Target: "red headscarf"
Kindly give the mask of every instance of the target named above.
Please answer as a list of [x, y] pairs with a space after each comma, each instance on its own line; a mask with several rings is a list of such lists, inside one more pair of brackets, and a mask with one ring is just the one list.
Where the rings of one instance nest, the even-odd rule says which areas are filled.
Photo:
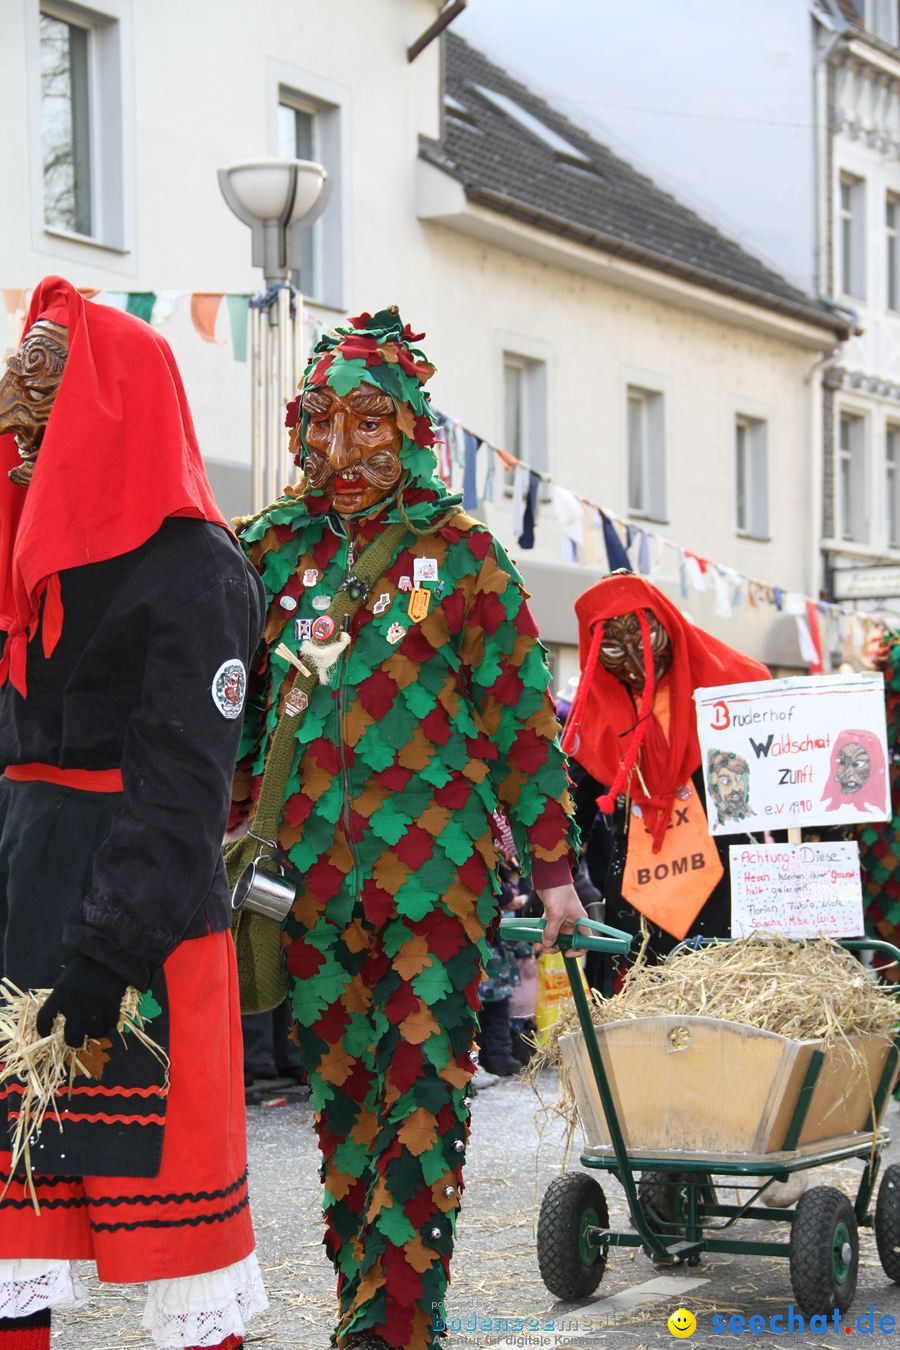
[[[579, 625], [581, 680], [562, 744], [598, 781], [608, 786], [624, 787], [641, 807], [658, 852], [671, 817], [676, 791], [688, 782], [701, 763], [693, 692], [695, 688], [770, 679], [768, 668], [692, 625], [658, 588], [634, 574], [615, 574], [603, 579], [577, 599], [575, 609]], [[604, 620], [628, 613], [649, 610], [669, 635], [672, 652], [672, 665], [660, 684], [669, 690], [669, 723], [667, 736], [649, 704], [654, 690], [649, 679], [637, 710], [626, 687], [598, 662]], [[648, 661], [649, 633], [643, 625], [645, 669], [652, 672], [652, 663]], [[611, 811], [614, 803], [601, 798], [601, 808]], [[627, 773], [637, 757], [639, 772]]]
[[[844, 729], [840, 732], [833, 747], [828, 776], [822, 797], [826, 811], [834, 811], [843, 806], [851, 806], [857, 811], [866, 811], [873, 808], [880, 812], [884, 812], [886, 793], [886, 769], [881, 740], [875, 733], [865, 730]], [[835, 776], [840, 750], [850, 743], [859, 743], [868, 754], [870, 763], [870, 773], [865, 783], [854, 793], [846, 793], [837, 781]]]
[[168, 516], [190, 516], [229, 528], [218, 508], [204, 470], [182, 382], [169, 346], [149, 325], [116, 309], [87, 301], [66, 280], [48, 276], [36, 287], [24, 331], [42, 317], [68, 328], [68, 358], [28, 489], [10, 482], [7, 472], [20, 462], [13, 435], [0, 436], [0, 626], [9, 634], [0, 664], [0, 685], [8, 678], [25, 695], [26, 646], [38, 630], [41, 599], [45, 597], [42, 624], [44, 654], [50, 656], [63, 626], [59, 572], [132, 552], [154, 535]]

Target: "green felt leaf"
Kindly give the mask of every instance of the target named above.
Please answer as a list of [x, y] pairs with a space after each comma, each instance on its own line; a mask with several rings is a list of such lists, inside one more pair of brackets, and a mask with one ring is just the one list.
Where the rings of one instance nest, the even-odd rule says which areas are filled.
[[352, 1013], [350, 1017], [350, 1021], [343, 1034], [343, 1044], [348, 1054], [356, 1058], [362, 1057], [367, 1051], [374, 1038], [372, 1025], [364, 1014]]
[[542, 693], [547, 689], [550, 683], [549, 672], [542, 651], [539, 647], [533, 647], [527, 653], [520, 669], [520, 677], [524, 686]]
[[341, 1171], [357, 1177], [362, 1175], [369, 1161], [369, 1147], [348, 1138], [338, 1144], [333, 1157], [334, 1165]]
[[434, 1004], [449, 994], [453, 989], [445, 968], [432, 958], [432, 965], [413, 977], [411, 983], [417, 995], [430, 1005]]
[[444, 1154], [444, 1148], [441, 1140], [429, 1150], [420, 1156], [419, 1161], [422, 1171], [423, 1179], [427, 1185], [431, 1186], [442, 1179], [448, 1169], [448, 1164]]
[[345, 397], [363, 381], [367, 370], [365, 361], [362, 357], [349, 360], [336, 360], [329, 369], [326, 378], [326, 382], [335, 392], [340, 397]]
[[481, 661], [472, 673], [473, 683], [482, 688], [490, 689], [499, 678], [502, 670], [501, 655], [492, 644], [486, 641], [483, 655]]
[[422, 920], [431, 910], [433, 903], [434, 897], [427, 892], [420, 889], [405, 889], [396, 895], [396, 905], [398, 912], [414, 921]]
[[314, 1111], [322, 1111], [328, 1103], [334, 1099], [335, 1091], [334, 1086], [319, 1078], [315, 1073], [309, 1073], [310, 1103]]
[[402, 798], [390, 797], [370, 818], [370, 826], [376, 836], [390, 845], [394, 845], [403, 837], [412, 821], [412, 815], [402, 809]]
[[384, 1235], [396, 1246], [401, 1247], [415, 1237], [416, 1231], [400, 1207], [394, 1207], [389, 1209], [384, 1209], [375, 1217], [375, 1224]]
[[388, 922], [383, 932], [382, 945], [385, 952], [392, 959], [412, 936], [411, 930], [401, 922], [393, 920]]
[[436, 699], [435, 694], [421, 683], [412, 683], [404, 690], [402, 696], [411, 713], [417, 718], [422, 718], [435, 707]]
[[425, 1057], [436, 1069], [442, 1069], [448, 1062], [452, 1055], [452, 1050], [449, 1037], [442, 1027], [437, 1033], [433, 1033], [422, 1045], [422, 1050]]
[[383, 744], [373, 737], [365, 737], [357, 748], [357, 758], [375, 772], [379, 772], [389, 767], [394, 761], [395, 751], [393, 747]]

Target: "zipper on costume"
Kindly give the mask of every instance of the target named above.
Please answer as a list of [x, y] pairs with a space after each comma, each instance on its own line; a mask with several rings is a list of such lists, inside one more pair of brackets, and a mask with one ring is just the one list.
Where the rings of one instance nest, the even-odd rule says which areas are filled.
[[[359, 898], [359, 881], [361, 870], [352, 829], [349, 770], [344, 731], [344, 722], [346, 711], [346, 673], [347, 667], [346, 652], [339, 659], [338, 704], [338, 732], [342, 787], [342, 820], [353, 863], [352, 889], [355, 903]], [[355, 549], [351, 525], [347, 540], [347, 560], [345, 572], [346, 576], [350, 575], [355, 558]]]

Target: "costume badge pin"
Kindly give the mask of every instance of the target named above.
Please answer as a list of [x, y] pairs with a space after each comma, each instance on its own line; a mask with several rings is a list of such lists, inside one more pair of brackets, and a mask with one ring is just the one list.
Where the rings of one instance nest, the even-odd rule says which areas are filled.
[[309, 618], [298, 618], [295, 622], [296, 633], [298, 641], [303, 641], [311, 638], [312, 634], [312, 620]]
[[240, 716], [243, 709], [247, 678], [245, 666], [239, 658], [232, 658], [222, 663], [212, 679], [211, 692], [214, 704], [223, 717], [229, 720], [235, 719]]
[[402, 625], [398, 623], [393, 623], [387, 633], [387, 640], [390, 644], [395, 645], [402, 640], [405, 635], [406, 631]]
[[399, 578], [398, 587], [401, 592], [410, 592], [413, 587], [412, 577], [405, 575]]
[[408, 614], [413, 623], [421, 623], [427, 616], [430, 608], [431, 592], [420, 587], [416, 587], [410, 594], [408, 606]]
[[316, 585], [318, 583], [319, 575], [318, 569], [313, 568], [305, 570], [303, 574], [303, 584], [308, 587]]
[[289, 613], [294, 611], [297, 607], [297, 601], [293, 596], [285, 594], [281, 596], [279, 600], [279, 604], [282, 609]]
[[336, 626], [333, 618], [329, 615], [323, 615], [312, 621], [311, 628], [311, 636], [315, 641], [324, 642], [331, 638], [335, 631]]
[[428, 557], [418, 557], [414, 559], [413, 579], [417, 586], [424, 582], [437, 582], [439, 578], [437, 559]]
[[316, 611], [323, 612], [330, 608], [333, 598], [329, 595], [318, 595], [312, 598], [312, 606]]
[[391, 600], [389, 593], [382, 593], [372, 607], [373, 614], [378, 615], [384, 613], [389, 607]]

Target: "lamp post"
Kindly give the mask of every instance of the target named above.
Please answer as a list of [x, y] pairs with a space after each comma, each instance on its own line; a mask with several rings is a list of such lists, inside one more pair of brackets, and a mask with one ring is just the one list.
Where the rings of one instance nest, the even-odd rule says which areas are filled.
[[302, 296], [297, 294], [292, 315], [290, 271], [300, 269], [301, 231], [317, 220], [327, 206], [330, 184], [323, 165], [305, 160], [261, 159], [241, 161], [217, 173], [220, 189], [230, 210], [252, 230], [252, 264], [262, 268], [265, 280], [265, 295], [250, 310], [252, 511], [257, 511], [280, 494], [287, 474], [284, 405], [292, 395], [302, 362]]

